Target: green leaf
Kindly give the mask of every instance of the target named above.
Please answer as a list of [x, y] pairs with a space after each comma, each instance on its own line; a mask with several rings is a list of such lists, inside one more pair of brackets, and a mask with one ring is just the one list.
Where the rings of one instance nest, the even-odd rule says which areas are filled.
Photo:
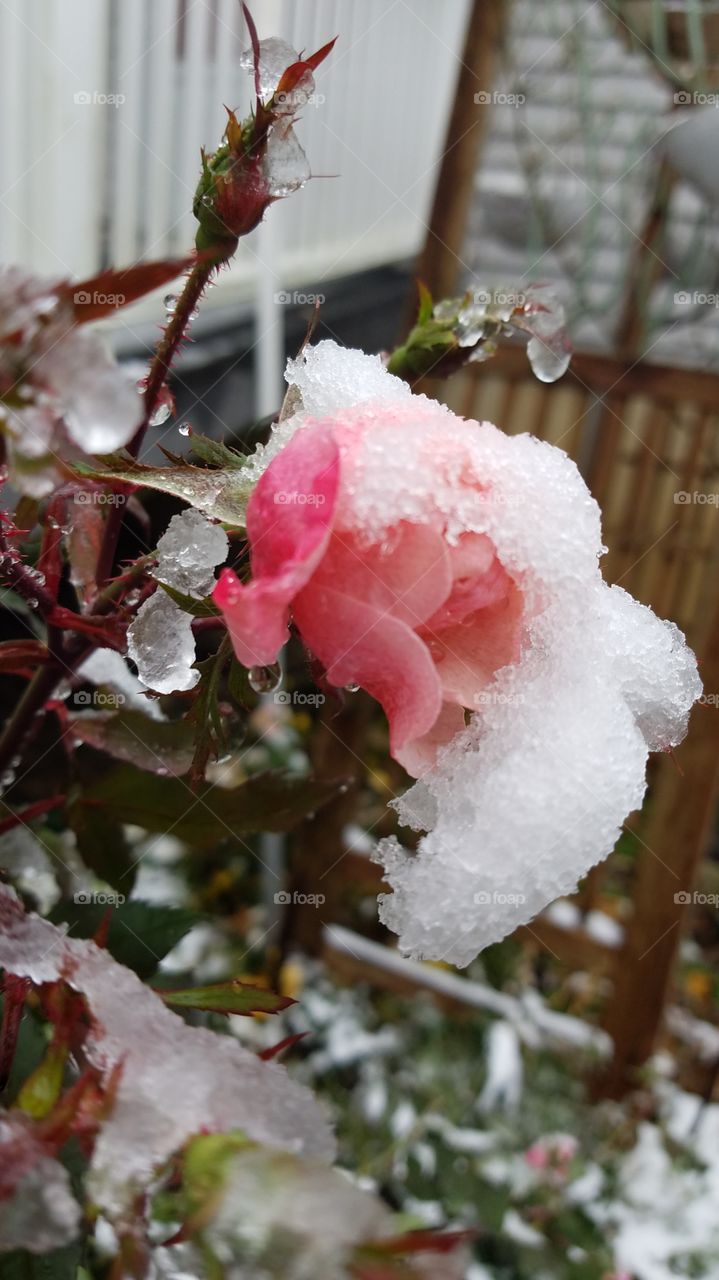
[[159, 467], [144, 465], [120, 453], [102, 458], [100, 467], [76, 464], [75, 470], [80, 477], [98, 480], [119, 481], [153, 489], [178, 497], [198, 510], [211, 512], [213, 517], [234, 527], [244, 527], [247, 502], [252, 490], [252, 484], [236, 466], [215, 469], [195, 467], [190, 465]]
[[425, 323], [432, 317], [433, 307], [433, 301], [431, 291], [421, 279], [417, 281], [419, 300], [419, 306], [416, 324], [421, 325]]
[[202, 461], [213, 467], [231, 469], [239, 469], [245, 466], [248, 460], [247, 456], [223, 443], [202, 434], [197, 434], [193, 432], [190, 441], [193, 453]]
[[249, 672], [233, 657], [229, 669], [227, 679], [227, 691], [232, 702], [241, 710], [246, 710], [254, 701], [249, 680]]
[[103, 881], [127, 895], [131, 890], [135, 879], [134, 858], [121, 826], [99, 808], [83, 807], [75, 798], [67, 808], [68, 822], [75, 835], [78, 850], [85, 865]]
[[15, 1250], [2, 1254], [2, 1261], [0, 1271], [3, 1280], [76, 1280], [77, 1271], [81, 1261], [83, 1250], [83, 1242], [81, 1238], [64, 1248], [38, 1255], [22, 1250]]
[[210, 597], [200, 600], [185, 594], [165, 583], [160, 581], [159, 585], [182, 610], [197, 618], [221, 617], [221, 612], [213, 603]]
[[135, 824], [148, 831], [167, 832], [198, 848], [207, 848], [234, 836], [264, 831], [281, 832], [290, 830], [301, 820], [332, 799], [345, 784], [343, 779], [320, 781], [275, 770], [256, 775], [239, 787], [227, 789], [203, 782], [194, 793], [181, 779], [151, 775], [130, 766], [124, 766], [105, 775], [82, 793], [77, 803], [87, 811], [100, 810], [109, 821]]
[[188, 772], [192, 762], [194, 750], [194, 737], [193, 726], [185, 720], [177, 721], [158, 721], [145, 716], [141, 711], [126, 709], [113, 713], [95, 712], [74, 717], [70, 721], [72, 733], [83, 742], [120, 760], [126, 761], [144, 770], [164, 775], [168, 773], [180, 776]]
[[[134, 900], [118, 905], [113, 909], [107, 936], [106, 949], [115, 960], [131, 969], [143, 980], [150, 978], [155, 972], [159, 963], [195, 925], [201, 922], [202, 917], [188, 910]], [[54, 924], [67, 923], [70, 937], [93, 938], [105, 917], [109, 907], [95, 901], [80, 903], [59, 902], [49, 917]]]
[[220, 983], [196, 988], [171, 991], [163, 990], [159, 992], [165, 1002], [169, 1005], [229, 1014], [251, 1015], [258, 1012], [273, 1014], [287, 1008], [296, 1002], [291, 998], [281, 996], [257, 986], [234, 979]]

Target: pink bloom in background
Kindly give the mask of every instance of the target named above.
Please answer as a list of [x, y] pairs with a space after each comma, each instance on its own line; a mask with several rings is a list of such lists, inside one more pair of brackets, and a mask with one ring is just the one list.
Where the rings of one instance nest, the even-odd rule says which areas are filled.
[[489, 423], [466, 422], [389, 374], [380, 360], [324, 341], [289, 365], [297, 407], [248, 463], [247, 474], [257, 482], [246, 514], [252, 573], [247, 583], [225, 569], [214, 591], [240, 661], [247, 666], [273, 663], [287, 638], [290, 620], [335, 686], [360, 685], [382, 704], [389, 723], [391, 752], [419, 781], [395, 803], [402, 822], [427, 833], [411, 855], [393, 838], [377, 847], [394, 892], [380, 900], [380, 913], [408, 953], [463, 964], [565, 892], [613, 847], [625, 816], [642, 802], [648, 751], [674, 746], [685, 734], [689, 709], [701, 690], [694, 659], [679, 631], [602, 579], [600, 513], [575, 466], [561, 450], [528, 436], [508, 437]]
[[578, 1141], [572, 1134], [549, 1134], [539, 1139], [528, 1148], [524, 1157], [529, 1166], [546, 1177], [548, 1181], [559, 1184], [567, 1180], [571, 1163], [578, 1151]]

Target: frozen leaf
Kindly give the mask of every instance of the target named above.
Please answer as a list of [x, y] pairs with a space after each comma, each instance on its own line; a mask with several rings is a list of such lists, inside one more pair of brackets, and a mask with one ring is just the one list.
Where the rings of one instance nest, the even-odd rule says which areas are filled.
[[191, 466], [153, 467], [120, 457], [116, 459], [105, 459], [103, 468], [90, 470], [85, 468], [83, 473], [99, 478], [120, 480], [167, 493], [180, 498], [199, 511], [205, 511], [216, 519], [235, 527], [243, 527], [247, 500], [251, 492], [252, 482], [240, 468], [200, 468]]
[[[24, 913], [9, 889], [0, 888], [0, 964], [39, 983], [63, 980], [85, 997], [92, 1023], [84, 1046], [88, 1060], [106, 1076], [121, 1065], [114, 1105], [97, 1138], [87, 1180], [89, 1195], [110, 1219], [121, 1217], [167, 1159], [195, 1133], [240, 1129], [256, 1142], [330, 1160], [335, 1148], [323, 1113], [308, 1090], [294, 1082], [279, 1064], [263, 1062], [232, 1038], [189, 1025], [167, 1008], [160, 997], [91, 942], [64, 936], [51, 922]], [[70, 1215], [64, 1206], [63, 1221]]]

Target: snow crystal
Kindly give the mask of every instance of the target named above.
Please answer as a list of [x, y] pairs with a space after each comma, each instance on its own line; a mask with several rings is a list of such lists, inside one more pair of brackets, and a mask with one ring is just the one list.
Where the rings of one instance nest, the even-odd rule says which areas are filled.
[[192, 631], [192, 616], [181, 609], [160, 587], [141, 607], [127, 632], [129, 658], [136, 664], [140, 680], [150, 689], [165, 694], [190, 690], [198, 683], [201, 674], [193, 666], [195, 659], [195, 643]]
[[215, 586], [215, 568], [226, 559], [229, 548], [229, 541], [223, 529], [192, 508], [188, 508], [173, 516], [165, 532], [159, 540], [157, 546], [158, 563], [153, 572], [154, 577], [186, 595], [199, 599], [207, 597]]
[[[497, 670], [466, 726], [439, 755], [437, 763], [394, 804], [402, 822], [426, 832], [415, 853], [409, 853], [393, 838], [381, 840], [377, 851], [393, 893], [380, 898], [380, 916], [409, 955], [466, 965], [482, 949], [528, 921], [550, 901], [573, 892], [579, 879], [612, 850], [626, 816], [642, 804], [648, 751], [675, 746], [685, 734], [690, 707], [702, 691], [694, 658], [677, 628], [602, 579], [600, 511], [574, 464], [561, 450], [528, 435], [507, 436], [490, 423], [466, 422], [389, 375], [378, 357], [344, 350], [328, 339], [288, 364], [287, 380], [299, 389], [303, 408], [277, 426], [268, 445], [256, 452], [249, 469], [255, 479], [298, 429], [326, 418], [339, 446], [343, 473], [334, 525], [371, 544], [386, 541], [401, 520], [441, 527], [450, 545], [469, 532], [490, 538], [498, 559], [517, 586], [523, 611], [520, 658]], [[535, 329], [545, 324], [544, 311], [530, 317]], [[558, 323], [556, 309], [545, 317], [548, 330]]]
[[39, 1255], [64, 1246], [74, 1241], [79, 1229], [81, 1216], [80, 1207], [71, 1192], [69, 1174], [59, 1161], [49, 1155], [22, 1115], [0, 1111], [0, 1157], [4, 1171], [0, 1178], [0, 1253], [20, 1248]]
[[[180, 608], [161, 588], [142, 605], [128, 632], [128, 654], [137, 666], [140, 680], [159, 694], [190, 690], [199, 682], [200, 674], [193, 666], [195, 659], [195, 645], [192, 629], [192, 616]], [[192, 508], [188, 508], [172, 518], [157, 547], [157, 564], [153, 572], [154, 578], [187, 595], [201, 600], [209, 595], [215, 584], [214, 570], [227, 556], [229, 542], [223, 528]]]
[[86, 1047], [89, 1060], [105, 1073], [123, 1063], [116, 1100], [97, 1140], [90, 1167], [89, 1193], [111, 1220], [122, 1213], [151, 1178], [154, 1170], [196, 1132], [240, 1129], [257, 1142], [324, 1160], [332, 1160], [335, 1146], [322, 1109], [306, 1088], [294, 1082], [280, 1064], [263, 1062], [230, 1037], [187, 1024], [164, 1004], [159, 996], [92, 942], [69, 938], [47, 920], [24, 914], [12, 891], [0, 885], [0, 965], [12, 973], [39, 983], [63, 980], [86, 997], [93, 1020]]

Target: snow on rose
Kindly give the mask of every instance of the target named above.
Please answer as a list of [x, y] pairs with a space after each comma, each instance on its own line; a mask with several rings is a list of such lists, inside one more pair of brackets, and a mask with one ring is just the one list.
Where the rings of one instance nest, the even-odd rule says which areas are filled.
[[484, 947], [533, 917], [547, 902], [574, 889], [579, 878], [612, 849], [626, 815], [642, 803], [648, 752], [668, 749], [683, 739], [691, 706], [701, 692], [695, 661], [679, 630], [602, 579], [600, 513], [575, 466], [562, 451], [528, 435], [508, 437], [491, 424], [464, 421], [386, 372], [380, 359], [324, 341], [290, 364], [287, 378], [297, 390], [299, 407], [255, 454], [248, 469], [257, 481], [246, 515], [252, 574], [247, 584], [226, 568], [213, 594], [226, 619], [238, 659], [247, 666], [273, 663], [286, 640], [290, 619], [335, 686], [360, 685], [381, 703], [389, 721], [391, 752], [418, 781], [395, 804], [402, 822], [426, 833], [413, 855], [391, 837], [377, 849], [393, 892], [381, 898], [380, 913], [407, 953], [465, 965]]

